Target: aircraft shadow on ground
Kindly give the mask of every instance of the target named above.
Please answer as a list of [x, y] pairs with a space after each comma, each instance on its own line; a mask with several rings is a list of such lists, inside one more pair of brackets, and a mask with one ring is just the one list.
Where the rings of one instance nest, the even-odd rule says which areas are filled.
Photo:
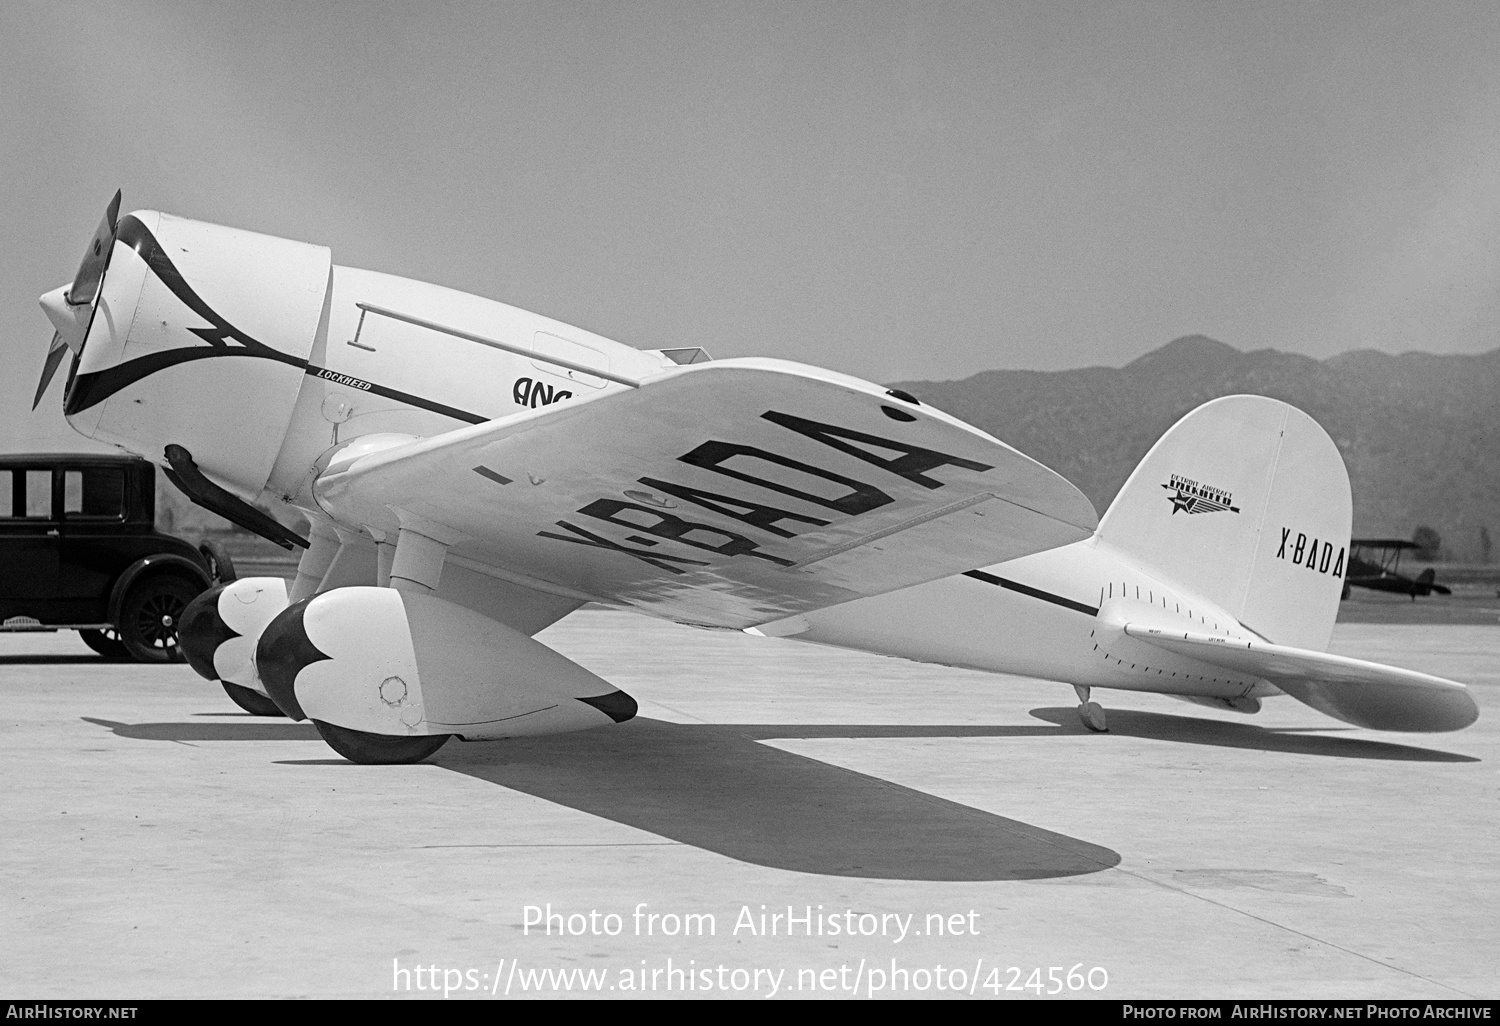
[[[672, 723], [639, 717], [613, 730], [507, 741], [500, 744], [449, 745], [430, 760], [445, 768], [742, 861], [784, 870], [837, 876], [930, 881], [1025, 880], [1092, 874], [1118, 865], [1120, 854], [1100, 846], [759, 743], [762, 738], [801, 736], [806, 727], [774, 728]], [[967, 728], [919, 728], [922, 736], [950, 736]], [[811, 736], [852, 736], [848, 730], [815, 728]], [[881, 736], [899, 736], [899, 728], [879, 728]], [[986, 728], [983, 737], [1008, 728]]]
[[20, 654], [16, 655], [0, 655], [0, 665], [48, 665], [81, 664], [115, 665], [112, 662], [97, 654]]
[[[1107, 713], [1109, 734], [1193, 744], [1342, 758], [1432, 762], [1479, 762], [1478, 758], [1457, 753], [1362, 738], [1333, 737], [1304, 733], [1308, 728], [1269, 728], [1249, 723], [1240, 723], [1127, 709], [1109, 709]], [[1033, 708], [1029, 714], [1045, 721], [1061, 725], [1077, 723], [1078, 715], [1074, 707]], [[1330, 726], [1331, 731], [1349, 729]]]
[[[833, 876], [932, 881], [1028, 880], [1084, 875], [1115, 867], [1122, 856], [1108, 848], [934, 796], [889, 781], [759, 743], [774, 739], [964, 737], [1067, 737], [1085, 733], [1072, 707], [1032, 709], [1031, 714], [1046, 724], [962, 725], [679, 724], [641, 717], [612, 729], [470, 744], [452, 742], [428, 761], [440, 767], [744, 862], [779, 869]], [[1108, 712], [1112, 735], [1299, 754], [1401, 761], [1474, 762], [1470, 756], [1360, 738], [1320, 736], [1210, 719], [1117, 709]], [[122, 737], [164, 741], [320, 740], [312, 724], [280, 721], [129, 724], [84, 717]], [[291, 765], [352, 765], [321, 755]]]
[[174, 741], [263, 741], [304, 740], [321, 741], [321, 737], [311, 722], [293, 723], [284, 719], [262, 718], [252, 723], [197, 723], [163, 722], [130, 724], [85, 716], [84, 721], [110, 730], [120, 737], [143, 740]]
[[[1113, 850], [760, 743], [760, 739], [802, 737], [1003, 737], [1058, 733], [1055, 727], [754, 726], [678, 724], [640, 717], [613, 729], [470, 744], [452, 742], [429, 761], [437, 766], [751, 864], [824, 875], [927, 881], [1025, 880], [1084, 875], [1115, 867], [1122, 857]], [[318, 740], [314, 726], [280, 721], [217, 723], [123, 723], [86, 716], [84, 720], [127, 738], [165, 741]], [[341, 760], [321, 758], [291, 762], [351, 766]]]

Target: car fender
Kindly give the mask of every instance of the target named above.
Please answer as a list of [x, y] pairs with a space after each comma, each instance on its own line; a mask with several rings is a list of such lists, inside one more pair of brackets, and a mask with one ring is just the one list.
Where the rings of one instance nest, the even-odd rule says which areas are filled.
[[136, 582], [157, 574], [169, 574], [190, 579], [202, 589], [207, 589], [213, 583], [204, 569], [193, 561], [183, 556], [169, 553], [159, 553], [141, 558], [126, 568], [115, 582], [110, 595], [108, 607], [108, 618], [110, 623], [118, 623], [123, 599]]

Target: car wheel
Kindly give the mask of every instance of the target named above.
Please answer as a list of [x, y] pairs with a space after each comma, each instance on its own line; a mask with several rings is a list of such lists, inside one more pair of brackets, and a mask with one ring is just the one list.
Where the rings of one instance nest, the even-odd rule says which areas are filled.
[[229, 555], [220, 543], [210, 540], [206, 540], [199, 545], [199, 551], [209, 563], [210, 577], [213, 582], [220, 585], [234, 582], [237, 578], [234, 565]]
[[285, 715], [271, 699], [247, 687], [221, 681], [222, 686], [230, 699], [243, 710], [255, 716], [281, 717]]
[[121, 640], [117, 630], [111, 628], [107, 630], [81, 629], [78, 632], [85, 645], [108, 660], [115, 661], [124, 661], [130, 658], [129, 652]]
[[124, 646], [135, 661], [160, 663], [181, 661], [185, 658], [178, 644], [178, 629], [183, 611], [200, 590], [181, 578], [157, 575], [134, 586], [123, 601], [117, 626]]

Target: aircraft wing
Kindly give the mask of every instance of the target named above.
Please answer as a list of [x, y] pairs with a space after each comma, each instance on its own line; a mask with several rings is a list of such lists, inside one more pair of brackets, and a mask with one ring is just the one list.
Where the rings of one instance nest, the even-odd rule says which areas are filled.
[[1348, 723], [1379, 730], [1422, 732], [1455, 731], [1477, 720], [1478, 708], [1468, 689], [1460, 683], [1421, 673], [1356, 659], [1269, 643], [1126, 623], [1123, 632], [1155, 646], [1229, 669], [1235, 673], [1258, 675], [1309, 706]]
[[734, 629], [916, 584], [1089, 537], [1098, 521], [1090, 502], [1065, 479], [1018, 451], [959, 420], [859, 379], [785, 361], [745, 358], [669, 369], [630, 389], [612, 389], [333, 464], [315, 485], [317, 500], [336, 518], [394, 536], [401, 524], [428, 523], [458, 539], [448, 550], [519, 584], [624, 605], [687, 623]]

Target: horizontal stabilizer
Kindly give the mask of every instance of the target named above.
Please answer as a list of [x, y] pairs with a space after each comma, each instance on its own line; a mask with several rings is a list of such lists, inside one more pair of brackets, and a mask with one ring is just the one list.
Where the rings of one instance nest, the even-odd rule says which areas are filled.
[[1160, 628], [1130, 623], [1123, 627], [1125, 634], [1160, 648], [1214, 664], [1239, 673], [1261, 676], [1288, 694], [1323, 713], [1352, 724], [1373, 729], [1412, 732], [1437, 732], [1458, 730], [1472, 724], [1478, 717], [1477, 705], [1465, 685], [1430, 675], [1371, 662], [1259, 641]]

